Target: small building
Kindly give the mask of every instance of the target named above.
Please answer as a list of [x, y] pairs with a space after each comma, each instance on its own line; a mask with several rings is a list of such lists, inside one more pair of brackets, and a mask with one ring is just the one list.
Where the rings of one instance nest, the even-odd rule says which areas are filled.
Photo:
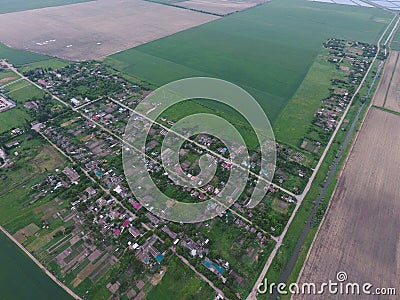
[[74, 169], [70, 167], [66, 167], [63, 171], [64, 174], [69, 178], [72, 183], [78, 183], [80, 178], [80, 176]]
[[73, 98], [70, 100], [74, 106], [80, 106], [81, 104], [81, 102], [75, 98]]
[[128, 229], [130, 230], [128, 230], [131, 235], [135, 238], [139, 237], [141, 235], [141, 231], [137, 228], [133, 226]]

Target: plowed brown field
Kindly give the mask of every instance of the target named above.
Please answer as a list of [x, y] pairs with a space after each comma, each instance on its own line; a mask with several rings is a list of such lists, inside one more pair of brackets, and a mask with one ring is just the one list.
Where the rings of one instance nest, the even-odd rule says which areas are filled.
[[[347, 282], [363, 283], [367, 282], [373, 285], [371, 291], [375, 292], [375, 287], [394, 287], [400, 294], [400, 153], [400, 140], [399, 136], [400, 116], [377, 109], [373, 107], [369, 112], [340, 179], [328, 213], [317, 235], [299, 279], [298, 283], [313, 282], [319, 284], [330, 279], [336, 282], [336, 274], [340, 271], [346, 272], [348, 276]], [[332, 295], [325, 293], [319, 296], [301, 295], [295, 296], [291, 299], [364, 299], [368, 296]], [[379, 297], [375, 295], [367, 299], [399, 299], [394, 296]]]

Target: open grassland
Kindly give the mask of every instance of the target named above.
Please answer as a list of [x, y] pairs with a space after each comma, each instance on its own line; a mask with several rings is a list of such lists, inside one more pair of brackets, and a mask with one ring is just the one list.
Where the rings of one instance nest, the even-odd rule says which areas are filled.
[[[7, 95], [15, 102], [20, 105], [22, 105], [26, 102], [33, 99], [37, 99], [43, 97], [44, 93], [43, 90], [42, 90], [26, 81], [24, 85], [20, 86], [17, 88], [11, 89], [10, 91]], [[19, 84], [17, 85], [21, 84], [23, 83], [17, 83]]]
[[215, 21], [114, 55], [104, 60], [111, 66], [159, 85], [175, 80], [192, 76], [211, 76], [221, 78], [237, 84], [249, 91], [259, 102], [268, 115], [273, 124], [278, 116], [300, 85], [321, 48], [323, 41], [330, 37], [335, 37], [374, 43], [382, 32], [392, 16], [385, 11], [373, 8], [363, 8], [293, 0], [272, 1], [272, 2], [231, 15]]
[[14, 82], [9, 83], [6, 87], [3, 88], [5, 93], [6, 94], [7, 94], [11, 93], [20, 89], [22, 89], [31, 85], [29, 82], [24, 79], [20, 80], [17, 80]]
[[0, 223], [12, 234], [31, 223], [41, 224], [39, 216], [33, 213], [34, 209], [44, 201], [46, 201], [46, 197], [32, 205], [28, 205], [29, 199], [29, 195], [31, 191], [30, 187], [35, 184], [44, 177], [47, 171], [54, 171], [56, 167], [61, 167], [66, 161], [50, 146], [43, 146], [43, 141], [36, 139], [22, 142], [20, 145], [13, 149], [12, 153], [17, 152], [19, 153], [18, 159], [15, 159], [15, 165], [12, 170], [0, 170]]
[[[339, 182], [332, 200], [331, 206], [315, 240], [298, 283], [309, 282], [319, 283], [335, 280], [337, 271], [345, 271], [348, 275], [348, 281], [361, 283], [369, 282], [375, 287], [392, 287], [399, 288], [400, 277], [399, 268], [400, 257], [399, 253], [400, 237], [398, 230], [400, 223], [399, 217], [400, 205], [398, 198], [400, 191], [398, 183], [399, 178], [400, 158], [399, 153], [400, 142], [397, 129], [400, 125], [400, 120], [399, 116], [376, 109], [371, 109], [368, 114]], [[310, 294], [302, 297], [294, 297], [294, 299], [315, 299]], [[333, 299], [337, 297], [333, 295], [324, 295], [325, 299]]]
[[25, 72], [39, 68], [48, 69], [55, 69], [62, 68], [68, 65], [69, 63], [68, 61], [55, 58], [54, 58], [43, 61], [25, 64], [18, 69], [22, 72]]
[[0, 13], [1, 14], [13, 12], [22, 11], [41, 8], [55, 6], [59, 6], [71, 4], [75, 3], [92, 1], [94, 0], [28, 0], [30, 1], [22, 0], [1, 0]]
[[343, 78], [342, 72], [336, 68], [334, 64], [328, 62], [322, 55], [327, 54], [328, 50], [324, 50], [315, 60], [305, 78], [288, 104], [282, 111], [274, 125], [274, 130], [275, 136], [279, 141], [296, 146], [299, 146], [303, 137], [313, 120], [315, 111], [321, 106], [321, 100], [329, 96], [331, 83], [331, 78]]
[[31, 63], [44, 61], [50, 59], [50, 57], [43, 55], [31, 52], [15, 49], [10, 48], [5, 45], [1, 43], [0, 44], [0, 59], [6, 59], [11, 63], [18, 66], [19, 65], [27, 64]]
[[26, 121], [33, 121], [32, 116], [27, 113], [25, 109], [22, 108], [17, 106], [17, 107], [11, 109], [0, 113], [0, 133], [3, 132], [22, 126], [26, 124]]
[[214, 299], [214, 292], [210, 286], [199, 278], [191, 269], [185, 265], [177, 258], [173, 257], [168, 264], [166, 273], [159, 284], [151, 290], [146, 299], [150, 300], [167, 299]]
[[7, 131], [14, 128], [19, 127], [25, 126], [27, 122], [33, 121], [33, 117], [29, 113], [27, 109], [23, 106], [25, 102], [43, 97], [44, 93], [43, 91], [29, 83], [22, 80], [6, 87], [7, 96], [11, 98], [17, 105], [16, 107], [6, 111], [0, 113], [0, 133]]
[[400, 51], [400, 32], [398, 29], [394, 36], [392, 41], [391, 46], [390, 44], [391, 49], [395, 50]]
[[52, 7], [0, 15], [0, 37], [2, 42], [12, 47], [58, 57], [71, 60], [87, 60], [101, 58], [116, 52], [137, 46], [216, 19], [220, 17], [190, 10], [139, 0], [119, 0], [116, 5], [115, 0], [101, 0], [62, 6]]
[[9, 84], [15, 80], [18, 79], [18, 75], [17, 75], [13, 72], [6, 69], [0, 69], [0, 87], [4, 86], [5, 85]]

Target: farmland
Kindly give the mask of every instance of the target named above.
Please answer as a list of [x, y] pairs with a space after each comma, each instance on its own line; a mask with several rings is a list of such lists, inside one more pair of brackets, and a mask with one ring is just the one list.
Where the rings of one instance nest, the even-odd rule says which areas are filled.
[[[305, 78], [286, 107], [282, 111], [277, 120], [274, 127], [274, 132], [279, 141], [293, 145], [299, 146], [301, 137], [302, 138], [309, 127], [313, 119], [315, 111], [321, 106], [321, 102], [317, 99], [325, 99], [329, 94], [329, 88], [331, 84], [331, 79], [341, 77], [343, 76], [337, 68], [322, 58], [322, 53], [315, 60]], [[291, 127], [287, 125], [291, 123]]]
[[232, 1], [221, 0], [217, 1], [207, 0], [154, 0], [145, 0], [148, 1], [153, 2], [180, 7], [183, 8], [221, 16], [244, 10], [257, 5], [267, 2], [269, 0], [250, 0], [244, 1], [240, 0]]
[[28, 10], [41, 8], [53, 6], [58, 6], [65, 5], [82, 2], [93, 1], [91, 0], [32, 0], [28, 1], [20, 0], [2, 0], [0, 10], [0, 14], [3, 14], [12, 12]]
[[400, 72], [399, 68], [400, 64], [399, 59], [399, 51], [391, 51], [391, 52], [386, 65], [384, 74], [379, 86], [374, 96], [374, 104], [400, 113], [400, 99], [399, 95], [400, 85]]
[[71, 60], [87, 60], [100, 58], [186, 29], [217, 19], [217, 16], [139, 0], [127, 1], [119, 1], [117, 6], [113, 0], [102, 0], [63, 6], [59, 6], [0, 15], [0, 31], [1, 41], [5, 44], [18, 49], [26, 50]]
[[[374, 108], [369, 111], [365, 121], [336, 188], [327, 216], [322, 225], [312, 247], [298, 282], [312, 282], [317, 283], [326, 282], [330, 279], [335, 280], [337, 271], [345, 271], [348, 275], [348, 281], [361, 283], [370, 282], [375, 287], [398, 287], [399, 278], [398, 267], [399, 256], [398, 252], [399, 238], [398, 232], [400, 207], [397, 199], [400, 192], [398, 184], [399, 154], [398, 150], [400, 143], [397, 137], [397, 129], [400, 124], [399, 116]], [[303, 299], [312, 299], [309, 295]]]
[[7, 111], [1, 113], [0, 116], [0, 132], [4, 132], [5, 131], [25, 124], [25, 120], [29, 120], [28, 121], [32, 119], [30, 115], [24, 110], [17, 107]]
[[323, 41], [330, 37], [336, 37], [374, 43], [382, 32], [390, 18], [390, 13], [376, 9], [352, 7], [303, 1], [283, 0], [285, 1], [273, 1], [221, 19], [114, 55], [104, 60], [115, 68], [159, 85], [189, 76], [211, 76], [227, 80], [237, 84], [249, 91], [259, 102], [273, 124], [277, 120], [279, 115], [299, 87], [316, 57], [321, 50]]
[[400, 31], [397, 31], [394, 36], [391, 44], [391, 48], [394, 50], [400, 51]]
[[387, 60], [386, 63], [383, 74], [382, 79], [380, 80], [378, 88], [375, 93], [374, 98], [374, 104], [378, 106], [384, 106], [388, 96], [389, 87], [390, 87], [392, 79], [398, 59], [399, 52], [395, 51], [391, 51]]
[[[388, 88], [384, 104], [384, 107], [395, 111], [400, 112], [400, 99], [399, 95], [400, 87], [400, 68], [399, 70], [400, 63], [398, 58], [397, 57], [393, 73], [390, 80], [390, 84]], [[394, 51], [394, 55], [398, 57], [399, 53]]]
[[[25, 126], [27, 121], [32, 121], [33, 119], [26, 108], [23, 107], [24, 103], [30, 100], [35, 98], [39, 98], [43, 97], [44, 92], [27, 82], [22, 80], [8, 85], [4, 88], [7, 96], [11, 98], [17, 105], [16, 107], [6, 111], [0, 113], [0, 133], [18, 127]], [[1, 77], [2, 72], [0, 72]]]
[[159, 284], [148, 294], [147, 299], [151, 300], [166, 299], [213, 299], [214, 293], [208, 284], [200, 280], [200, 279], [196, 274], [180, 261], [176, 258], [174, 258], [169, 261], [166, 273]]
[[43, 55], [26, 51], [15, 49], [10, 48], [1, 43], [0, 44], [0, 57], [1, 59], [5, 58], [11, 63], [15, 65], [20, 65], [43, 61], [50, 59], [50, 57]]
[[[54, 299], [56, 298], [62, 300], [72, 298], [61, 289], [27, 257], [2, 233], [0, 231], [0, 263], [2, 267], [0, 271], [0, 282], [5, 283], [1, 285], [2, 297], [4, 299]], [[20, 288], [22, 284], [24, 288]]]

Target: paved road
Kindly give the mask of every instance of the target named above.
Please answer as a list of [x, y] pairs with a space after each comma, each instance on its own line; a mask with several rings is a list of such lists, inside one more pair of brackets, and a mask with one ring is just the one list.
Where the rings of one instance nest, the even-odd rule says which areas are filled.
[[[315, 201], [313, 208], [307, 220], [299, 239], [289, 260], [285, 268], [279, 277], [278, 282], [287, 282], [297, 261], [298, 257], [306, 239], [309, 232], [313, 227], [313, 219], [317, 212], [318, 208], [320, 204], [323, 200], [331, 183], [335, 176], [336, 171], [344, 154], [346, 148], [348, 144], [351, 140], [354, 130], [359, 119], [360, 115], [366, 104], [364, 101], [360, 106], [355, 117], [354, 118], [345, 138], [335, 159], [333, 164], [330, 167], [327, 178], [320, 193]], [[368, 97], [378, 76], [380, 72], [377, 72], [371, 85], [369, 89]], [[278, 295], [275, 289], [270, 299], [273, 300], [278, 299]], [[383, 67], [381, 63], [380, 68]]]
[[[154, 123], [166, 130], [173, 133], [180, 138], [194, 144], [198, 147], [209, 153], [214, 156], [222, 160], [227, 160], [222, 155], [210, 149], [204, 145], [197, 142], [169, 128], [164, 125], [153, 120], [141, 112], [137, 111], [117, 100], [110, 98], [113, 102], [130, 111], [138, 115], [147, 120], [151, 123]], [[278, 189], [282, 191], [295, 198], [297, 197], [295, 194], [274, 183], [271, 182], [266, 179], [258, 174], [255, 173], [239, 164], [232, 162], [232, 164], [238, 168], [242, 169], [254, 176], [261, 181]]]
[[[55, 95], [51, 94], [52, 98], [58, 101], [64, 105], [70, 108], [74, 111], [80, 114], [81, 116], [94, 123], [98, 126], [103, 130], [117, 138], [122, 139], [116, 135], [112, 132], [100, 124], [92, 120], [92, 119], [81, 112], [76, 108], [73, 107]], [[37, 84], [26, 77], [21, 73], [12, 65], [4, 61], [2, 62], [10, 69], [22, 78], [26, 80], [40, 89], [47, 92], [43, 87]], [[136, 218], [136, 216], [128, 209], [116, 198], [111, 194], [109, 190], [100, 185], [101, 189], [107, 194], [110, 195], [112, 199], [129, 213], [132, 217]], [[74, 160], [68, 155], [53, 143], [44, 135], [38, 131], [46, 140], [62, 154], [75, 164]], [[97, 183], [97, 182], [87, 171], [80, 167], [81, 170], [92, 182]]]
[[256, 299], [257, 292], [257, 288], [263, 281], [269, 268], [279, 249], [282, 246], [283, 240], [295, 216], [305, 197], [309, 191], [314, 180], [329, 150], [350, 108], [353, 102], [355, 97], [359, 92], [372, 68], [373, 65], [376, 60], [380, 50], [380, 45], [381, 41], [389, 28], [394, 21], [397, 17], [397, 14], [389, 24], [385, 30], [380, 37], [377, 44], [377, 52], [370, 65], [366, 73], [352, 97], [350, 101], [328, 143], [325, 149], [306, 186], [306, 187], [301, 195], [297, 197], [297, 203], [295, 208], [289, 220], [285, 227], [264, 267], [251, 292], [246, 299], [251, 300]]
[[[99, 123], [87, 116], [79, 110], [83, 105], [79, 107], [74, 107], [62, 100], [58, 97], [52, 94], [51, 93], [52, 98], [58, 101], [69, 108], [78, 113], [83, 117], [88, 120], [94, 123], [104, 131], [108, 133], [117, 139], [126, 144], [130, 147], [134, 149], [139, 152], [141, 151], [132, 145], [127, 143], [124, 139], [117, 135], [113, 132]], [[4, 61], [3, 63], [14, 72], [20, 76], [21, 78], [26, 80], [40, 89], [46, 91], [43, 87], [37, 84], [26, 77], [22, 74], [14, 67], [10, 64]], [[257, 228], [257, 229], [267, 235], [267, 232], [258, 226], [248, 219], [238, 213], [232, 209], [229, 209], [231, 212], [246, 222]], [[112, 197], [116, 203], [117, 203], [132, 215], [130, 216], [137, 217], [132, 213], [119, 201], [115, 197], [111, 195], [109, 191], [102, 187], [101, 187], [104, 191]], [[118, 101], [113, 99], [110, 99], [119, 105], [146, 118], [147, 117]], [[46, 138], [52, 145], [71, 161], [73, 161], [71, 157], [66, 154], [52, 143]], [[87, 171], [82, 168], [81, 169], [86, 175], [90, 179], [94, 182], [96, 182], [90, 175]], [[278, 186], [274, 185], [278, 188], [296, 198], [296, 196], [290, 192]], [[154, 161], [154, 159], [146, 154], [145, 154], [149, 159]], [[101, 97], [91, 102], [93, 103], [101, 99]], [[272, 239], [277, 240], [276, 237], [271, 236]], [[197, 144], [202, 147], [206, 146], [196, 143]], [[186, 137], [182, 136], [182, 138], [188, 140]], [[218, 154], [215, 154], [222, 158], [224, 158]], [[159, 125], [164, 127], [161, 123]], [[206, 149], [210, 151], [207, 147]]]
[[[342, 124], [355, 97], [364, 83], [371, 69], [371, 68], [377, 57], [376, 55], [360, 84], [354, 94], [351, 100], [338, 124], [319, 161], [302, 194], [297, 196], [290, 192], [278, 186], [275, 186], [297, 199], [297, 204], [284, 230], [278, 239], [275, 239], [277, 242], [260, 275], [247, 299], [255, 299], [258, 285], [262, 282], [278, 250], [282, 244], [284, 238], [303, 200], [310, 189], [316, 175], [330, 148], [339, 129]], [[23, 75], [15, 68], [11, 64], [5, 63], [7, 66], [22, 78], [26, 80], [42, 90], [44, 90], [42, 87]], [[87, 119], [93, 122], [90, 118], [83, 114], [77, 109], [73, 107], [56, 96], [52, 95], [52, 97], [66, 106], [79, 113]], [[121, 138], [117, 136], [112, 132], [100, 124], [95, 123], [103, 130], [119, 139]], [[392, 21], [388, 26], [378, 41], [378, 48], [377, 55], [380, 49], [379, 46], [383, 37], [395, 18]], [[138, 114], [138, 112], [124, 105], [118, 101], [114, 100], [120, 105]], [[264, 180], [265, 179], [255, 174], [259, 179]], [[198, 147], [204, 147], [204, 145], [199, 144]], [[141, 116], [146, 118], [148, 117], [141, 114]], [[118, 200], [116, 202], [123, 206]], [[85, 172], [91, 179], [90, 175]], [[207, 147], [206, 151], [210, 151]], [[214, 154], [218, 156], [220, 154]]]

